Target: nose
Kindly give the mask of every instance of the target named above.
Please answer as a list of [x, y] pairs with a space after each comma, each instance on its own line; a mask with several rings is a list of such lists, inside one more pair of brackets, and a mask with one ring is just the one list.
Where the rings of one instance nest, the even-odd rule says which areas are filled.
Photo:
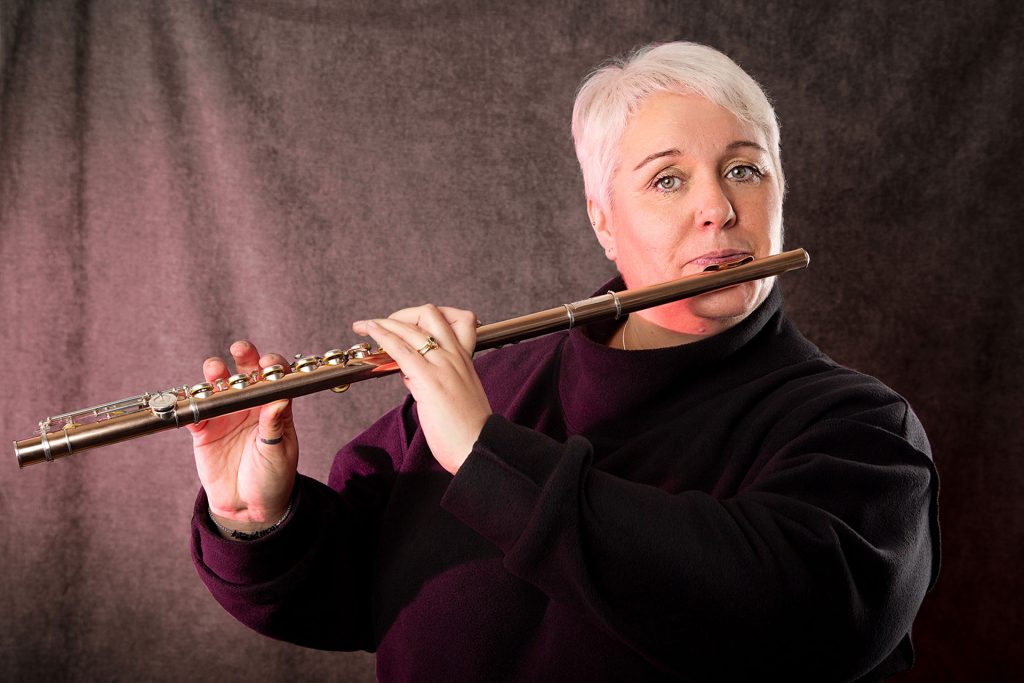
[[711, 229], [724, 230], [733, 226], [737, 219], [733, 206], [717, 177], [709, 178], [698, 186], [698, 191], [694, 193], [695, 206], [694, 221], [695, 227], [703, 229]]

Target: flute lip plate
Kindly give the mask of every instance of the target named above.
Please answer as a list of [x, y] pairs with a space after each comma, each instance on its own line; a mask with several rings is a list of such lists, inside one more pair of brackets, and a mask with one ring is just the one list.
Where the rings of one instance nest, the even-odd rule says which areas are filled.
[[748, 263], [754, 260], [754, 257], [749, 255], [732, 261], [728, 261], [710, 265], [704, 268], [702, 272], [715, 272], [731, 268]]

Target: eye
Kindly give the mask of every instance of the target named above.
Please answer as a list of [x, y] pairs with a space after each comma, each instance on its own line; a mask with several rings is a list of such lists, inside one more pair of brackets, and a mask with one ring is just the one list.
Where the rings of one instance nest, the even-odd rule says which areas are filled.
[[679, 189], [682, 183], [681, 179], [677, 176], [673, 175], [664, 175], [655, 179], [654, 183], [654, 187], [659, 190], [665, 192], [670, 192]]
[[753, 182], [759, 180], [764, 174], [754, 165], [742, 164], [729, 169], [726, 173], [726, 178], [739, 182]]

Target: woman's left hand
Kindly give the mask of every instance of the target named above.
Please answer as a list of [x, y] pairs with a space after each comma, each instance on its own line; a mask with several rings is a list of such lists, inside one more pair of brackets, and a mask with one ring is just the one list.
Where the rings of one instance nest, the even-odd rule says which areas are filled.
[[476, 317], [471, 311], [428, 305], [396, 311], [387, 318], [355, 322], [352, 327], [355, 333], [373, 338], [399, 365], [405, 385], [418, 404], [419, 421], [428, 445], [435, 458], [446, 471], [455, 474], [470, 453], [491, 411], [489, 402], [470, 358], [476, 343]]

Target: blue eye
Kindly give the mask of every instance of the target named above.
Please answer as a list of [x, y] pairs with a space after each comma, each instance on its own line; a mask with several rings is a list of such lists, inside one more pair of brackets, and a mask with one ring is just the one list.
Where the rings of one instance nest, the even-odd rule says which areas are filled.
[[763, 175], [761, 171], [754, 166], [750, 165], [739, 165], [728, 170], [726, 174], [727, 178], [740, 182], [751, 182], [760, 179]]
[[655, 180], [655, 188], [662, 191], [673, 191], [678, 189], [681, 185], [681, 179], [676, 176], [670, 175], [666, 175], [660, 177]]

